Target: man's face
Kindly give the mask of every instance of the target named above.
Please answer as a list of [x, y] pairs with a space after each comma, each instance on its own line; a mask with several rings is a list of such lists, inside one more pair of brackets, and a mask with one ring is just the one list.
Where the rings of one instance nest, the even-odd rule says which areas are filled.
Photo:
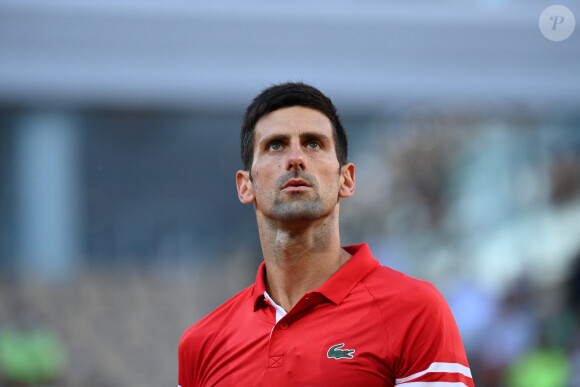
[[[333, 136], [333, 130], [330, 120], [319, 111], [301, 106], [294, 106], [273, 111], [261, 118], [256, 125], [252, 167], [249, 175], [238, 172], [238, 189], [241, 201], [247, 203], [254, 202], [257, 213], [273, 219], [285, 221], [317, 219], [331, 213], [337, 205], [339, 197], [350, 196], [354, 190], [354, 167], [351, 163], [341, 168], [337, 158]], [[352, 191], [343, 187], [345, 180], [352, 179]]]

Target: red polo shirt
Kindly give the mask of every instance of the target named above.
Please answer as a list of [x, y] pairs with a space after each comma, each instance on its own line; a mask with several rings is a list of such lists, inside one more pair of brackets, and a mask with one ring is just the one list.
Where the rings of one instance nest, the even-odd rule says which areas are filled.
[[294, 308], [277, 322], [275, 308], [265, 299], [264, 262], [259, 268], [255, 284], [240, 292], [190, 328], [184, 333], [179, 345], [179, 385], [183, 387], [204, 386], [352, 386], [474, 387], [462, 343], [453, 317], [442, 295], [431, 285], [380, 265], [372, 256], [367, 244], [344, 247], [353, 256], [329, 279], [317, 289], [304, 295]]

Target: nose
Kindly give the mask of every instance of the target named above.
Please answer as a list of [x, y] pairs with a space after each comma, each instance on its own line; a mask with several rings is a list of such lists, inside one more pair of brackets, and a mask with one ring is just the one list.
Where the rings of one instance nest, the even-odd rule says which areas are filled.
[[305, 171], [305, 164], [302, 151], [299, 144], [291, 144], [290, 151], [288, 156], [287, 167], [288, 172], [293, 169], [296, 170], [300, 169]]

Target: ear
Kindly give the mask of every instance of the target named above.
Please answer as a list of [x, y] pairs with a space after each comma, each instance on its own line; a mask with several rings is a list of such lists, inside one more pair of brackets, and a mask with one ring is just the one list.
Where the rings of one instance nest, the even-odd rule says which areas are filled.
[[339, 197], [344, 198], [350, 197], [354, 194], [355, 188], [355, 167], [353, 163], [348, 163], [341, 167], [340, 185], [339, 192]]
[[240, 170], [236, 174], [236, 182], [239, 200], [244, 204], [248, 204], [253, 202], [255, 198], [253, 192], [253, 188], [252, 183], [249, 176], [249, 171]]

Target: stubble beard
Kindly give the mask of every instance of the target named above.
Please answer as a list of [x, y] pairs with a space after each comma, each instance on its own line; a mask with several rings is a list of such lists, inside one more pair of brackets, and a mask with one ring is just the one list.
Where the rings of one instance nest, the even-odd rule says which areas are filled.
[[[287, 173], [279, 178], [276, 185], [280, 191], [275, 196], [271, 204], [263, 214], [272, 220], [291, 223], [296, 223], [312, 221], [319, 219], [331, 213], [334, 209], [325, 207], [325, 201], [320, 192], [318, 182], [311, 176], [305, 173], [293, 171]], [[298, 178], [307, 182], [314, 192], [303, 192], [285, 193], [281, 192], [283, 185], [291, 178]], [[288, 194], [291, 196], [285, 198]]]
[[270, 209], [270, 215], [277, 220], [289, 222], [314, 220], [322, 217], [325, 213], [321, 198], [318, 194], [315, 197], [307, 199], [294, 199], [290, 201], [284, 200], [279, 197], [276, 198]]

